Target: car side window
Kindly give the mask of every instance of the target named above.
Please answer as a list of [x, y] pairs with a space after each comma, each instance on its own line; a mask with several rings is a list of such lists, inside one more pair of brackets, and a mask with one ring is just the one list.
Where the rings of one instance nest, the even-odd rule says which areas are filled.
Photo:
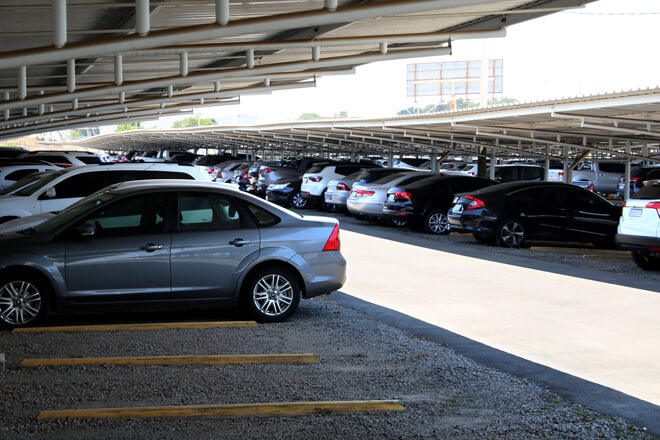
[[164, 232], [164, 220], [166, 209], [166, 193], [156, 193], [154, 194], [142, 195], [121, 199], [88, 217], [83, 223], [95, 226], [95, 237], [112, 237]]
[[17, 181], [26, 176], [35, 172], [39, 171], [39, 170], [35, 168], [36, 169], [27, 169], [17, 170], [5, 176], [5, 180], [13, 181]]
[[268, 211], [262, 208], [257, 206], [250, 203], [246, 203], [247, 206], [257, 223], [259, 227], [267, 227], [272, 226], [280, 222], [281, 219]]
[[88, 172], [75, 175], [63, 180], [54, 186], [55, 190], [55, 199], [72, 198], [76, 198], [85, 197], [107, 186], [105, 173], [101, 172]]
[[586, 191], [581, 191], [571, 190], [571, 198], [573, 206], [577, 209], [586, 209], [595, 210], [599, 211], [604, 209], [605, 207], [604, 203], [594, 195]]
[[241, 226], [241, 220], [239, 211], [234, 203], [226, 197], [220, 194], [204, 193], [181, 193], [179, 196], [179, 231], [185, 231], [206, 230], [229, 229], [239, 229]]

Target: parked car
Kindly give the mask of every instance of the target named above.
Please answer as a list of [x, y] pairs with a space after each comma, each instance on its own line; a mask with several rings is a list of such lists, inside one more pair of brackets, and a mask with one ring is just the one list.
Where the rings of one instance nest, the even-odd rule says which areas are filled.
[[70, 168], [57, 171], [8, 196], [0, 197], [0, 224], [13, 219], [48, 212], [60, 211], [79, 200], [110, 184], [131, 180], [154, 179], [181, 179], [210, 180], [208, 176], [197, 167], [190, 165], [166, 164], [130, 164], [113, 163]]
[[13, 184], [0, 190], [0, 196], [10, 195], [18, 191], [44, 177], [52, 173], [57, 170], [61, 170], [55, 166], [55, 170], [51, 170], [40, 172], [36, 172], [28, 175], [20, 179]]
[[20, 147], [0, 147], [0, 158], [14, 158], [24, 154], [28, 152], [28, 150], [24, 148]]
[[249, 168], [249, 162], [242, 160], [233, 160], [229, 161], [226, 161], [215, 164], [212, 168], [214, 169], [215, 173], [215, 180], [221, 182], [227, 183], [231, 183], [236, 173]]
[[325, 192], [331, 180], [335, 180], [353, 173], [362, 169], [379, 167], [379, 165], [349, 162], [338, 162], [334, 163], [324, 163], [316, 165], [311, 168], [303, 175], [301, 189], [302, 196], [318, 207], [323, 209], [325, 198]]
[[[630, 196], [641, 190], [644, 186], [644, 183], [650, 180], [660, 179], [660, 165], [654, 165], [650, 166], [643, 166], [631, 168], [630, 185]], [[623, 197], [625, 193], [625, 176], [620, 176], [617, 188], [617, 196]]]
[[355, 183], [352, 188], [346, 204], [348, 211], [353, 215], [357, 217], [366, 217], [375, 220], [384, 219], [391, 226], [399, 227], [407, 225], [407, 219], [403, 216], [384, 216], [383, 212], [383, 208], [386, 201], [389, 189], [393, 187], [407, 186], [417, 181], [434, 176], [430, 171], [410, 171], [401, 171], [397, 173], [389, 174], [369, 183]]
[[300, 209], [307, 207], [307, 199], [303, 198], [300, 193], [300, 189], [302, 182], [302, 178], [298, 178], [296, 179], [284, 179], [272, 184], [267, 187], [265, 196], [266, 200], [293, 208]]
[[[148, 307], [235, 306], [241, 302], [258, 321], [274, 322], [286, 319], [295, 312], [301, 299], [329, 293], [341, 287], [345, 279], [345, 261], [340, 251], [339, 224], [335, 219], [306, 218], [241, 192], [210, 182], [171, 181], [124, 181], [86, 199], [30, 230], [7, 234], [0, 238], [0, 326], [21, 327], [37, 324], [51, 308], [58, 311], [117, 308], [134, 310], [140, 306]], [[98, 270], [99, 261], [103, 261], [103, 270]]]
[[266, 187], [261, 186], [261, 187], [258, 186], [258, 182], [260, 175], [260, 170], [262, 166], [273, 166], [280, 162], [271, 160], [260, 160], [251, 163], [248, 171], [249, 181], [247, 186], [246, 191], [264, 199], [265, 195]]
[[573, 181], [591, 181], [594, 187], [594, 191], [604, 195], [617, 193], [618, 188], [619, 178], [625, 175], [625, 163], [618, 161], [598, 161], [594, 162], [588, 161], [584, 161], [579, 164], [573, 172]]
[[83, 151], [34, 151], [18, 156], [19, 159], [40, 160], [48, 162], [56, 166], [64, 168], [69, 167], [102, 163], [100, 157], [94, 153]]
[[645, 270], [660, 270], [660, 180], [649, 181], [649, 182], [624, 203], [623, 210], [619, 223], [616, 238], [616, 242], [620, 248], [630, 250], [634, 262], [641, 268]]
[[382, 209], [383, 214], [388, 218], [397, 217], [405, 218], [409, 226], [415, 229], [420, 229], [432, 234], [445, 234], [449, 233], [447, 214], [456, 193], [480, 189], [498, 183], [492, 180], [454, 173], [439, 173], [441, 174], [421, 179], [409, 184], [393, 186], [387, 192], [387, 199]]
[[529, 240], [539, 240], [591, 242], [598, 246], [613, 247], [621, 207], [615, 205], [594, 193], [576, 186], [557, 182], [535, 182], [523, 181], [506, 183], [476, 191], [466, 192], [457, 197], [448, 217], [451, 230], [472, 232], [476, 239], [482, 242], [491, 242], [496, 240], [503, 247], [522, 247]]
[[[346, 202], [349, 196], [352, 187], [357, 178], [364, 172], [362, 171], [357, 171], [353, 173], [338, 179], [329, 181], [325, 194], [325, 202], [328, 207], [335, 210], [346, 210]], [[370, 170], [380, 170], [380, 168], [374, 168]]]
[[326, 159], [312, 158], [300, 158], [291, 160], [282, 160], [275, 164], [265, 164], [260, 167], [259, 172], [257, 192], [265, 192], [268, 186], [283, 180], [295, 180], [301, 178], [313, 165], [330, 162]]
[[13, 185], [22, 178], [36, 172], [42, 172], [48, 170], [55, 170], [60, 168], [41, 161], [35, 162], [8, 162], [0, 164], [0, 190], [2, 190]]

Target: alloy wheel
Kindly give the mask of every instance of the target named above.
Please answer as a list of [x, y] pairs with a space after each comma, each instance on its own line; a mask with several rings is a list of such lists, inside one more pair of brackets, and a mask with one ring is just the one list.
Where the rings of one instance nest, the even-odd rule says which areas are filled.
[[429, 217], [427, 221], [429, 230], [435, 234], [442, 234], [446, 232], [448, 228], [448, 221], [447, 217], [444, 213], [440, 212], [433, 212]]
[[291, 204], [296, 208], [301, 209], [305, 207], [307, 203], [307, 200], [303, 198], [300, 192], [296, 192], [292, 197]]
[[0, 288], [0, 319], [6, 323], [13, 326], [19, 326], [27, 324], [40, 314], [42, 303], [42, 296], [37, 287], [26, 281], [17, 280], [6, 283]]
[[502, 243], [506, 246], [511, 247], [520, 247], [524, 240], [524, 228], [519, 222], [515, 221], [509, 221], [502, 225], [500, 234]]
[[403, 227], [407, 225], [407, 220], [403, 218], [398, 217], [394, 217], [390, 219], [392, 225], [396, 227]]
[[255, 306], [261, 313], [268, 316], [275, 317], [284, 314], [289, 308], [293, 302], [294, 298], [294, 290], [292, 285], [284, 276], [277, 274], [270, 274], [264, 276], [258, 280], [254, 287], [252, 294], [252, 298]]

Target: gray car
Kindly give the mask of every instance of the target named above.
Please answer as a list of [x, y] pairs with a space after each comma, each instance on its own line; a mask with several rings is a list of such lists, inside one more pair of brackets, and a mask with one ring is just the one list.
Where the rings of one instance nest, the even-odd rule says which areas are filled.
[[111, 186], [66, 209], [34, 228], [0, 236], [0, 326], [19, 327], [37, 324], [51, 310], [126, 308], [132, 310], [141, 305], [150, 307], [227, 306], [243, 304], [256, 319], [263, 322], [274, 322], [286, 319], [295, 311], [301, 299], [329, 293], [341, 287], [345, 280], [345, 261], [340, 252], [339, 225], [335, 219], [301, 216], [265, 201], [217, 183], [175, 180], [128, 181]]

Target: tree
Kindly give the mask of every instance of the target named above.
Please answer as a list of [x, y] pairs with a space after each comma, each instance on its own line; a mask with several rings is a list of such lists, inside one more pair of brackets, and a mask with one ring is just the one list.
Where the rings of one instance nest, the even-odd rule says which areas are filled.
[[323, 117], [316, 113], [304, 113], [297, 119], [302, 120], [308, 120], [319, 119], [323, 119]]
[[[432, 104], [423, 107], [411, 107], [398, 111], [396, 115], [412, 115], [434, 113], [446, 111], [450, 111], [452, 107], [451, 102], [439, 104], [436, 105]], [[475, 102], [461, 98], [455, 100], [455, 110], [461, 110], [473, 108], [478, 108], [479, 104]], [[518, 100], [511, 98], [496, 98], [488, 101], [488, 105], [497, 105], [518, 103]]]
[[217, 121], [211, 117], [210, 119], [200, 118], [196, 116], [191, 116], [182, 120], [174, 122], [173, 128], [189, 128], [201, 126], [206, 126], [217, 125]]
[[143, 128], [140, 122], [139, 121], [134, 123], [129, 123], [119, 124], [116, 130], [116, 132], [121, 132], [134, 130]]
[[[71, 138], [72, 140], [76, 140], [80, 138], [84, 135], [83, 131], [79, 129], [80, 130], [76, 130], [71, 133]], [[118, 129], [117, 131], [119, 131]]]

